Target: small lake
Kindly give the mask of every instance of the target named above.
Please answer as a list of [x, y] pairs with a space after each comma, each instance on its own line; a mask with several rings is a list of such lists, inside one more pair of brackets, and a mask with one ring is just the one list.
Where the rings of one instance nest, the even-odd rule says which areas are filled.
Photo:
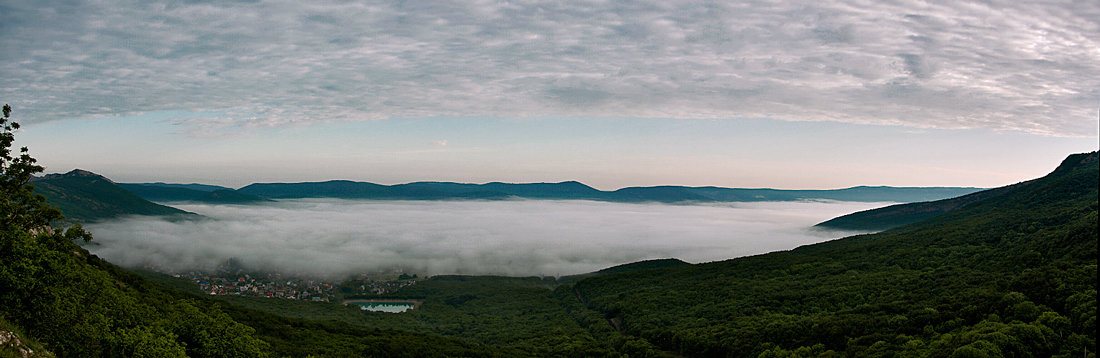
[[416, 308], [418, 302], [412, 301], [356, 301], [348, 301], [347, 304], [355, 305], [359, 306], [361, 310], [392, 313], [401, 313]]

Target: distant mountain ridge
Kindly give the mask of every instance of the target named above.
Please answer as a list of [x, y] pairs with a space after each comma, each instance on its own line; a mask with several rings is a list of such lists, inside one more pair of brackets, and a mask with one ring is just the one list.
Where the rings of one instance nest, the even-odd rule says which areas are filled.
[[271, 200], [253, 195], [239, 192], [229, 188], [199, 184], [166, 184], [162, 183], [142, 184], [119, 183], [118, 186], [146, 200], [162, 202], [175, 202], [179, 201], [233, 204], [243, 204], [269, 201]]
[[499, 183], [474, 184], [445, 182], [418, 182], [403, 184], [389, 185], [341, 180], [320, 182], [284, 183], [256, 183], [240, 188], [237, 192], [275, 199], [321, 197], [355, 199], [400, 199], [423, 200], [458, 199], [500, 199], [513, 198], [575, 200], [596, 200], [618, 202], [658, 202], [667, 203], [690, 202], [738, 202], [771, 201], [824, 200], [875, 202], [879, 201], [908, 202], [944, 199], [969, 194], [983, 189], [964, 187], [877, 187], [863, 186], [843, 189], [823, 190], [742, 189], [734, 188], [672, 186], [631, 187], [610, 191], [602, 191], [575, 181], [552, 183]]
[[160, 182], [156, 182], [153, 183], [125, 184], [128, 185], [139, 185], [153, 187], [174, 188], [178, 188], [201, 191], [207, 192], [211, 192], [219, 190], [234, 190], [234, 189], [222, 186], [202, 184], [197, 183], [183, 184], [168, 183]]
[[187, 212], [152, 202], [199, 202], [225, 204], [250, 204], [266, 202], [272, 199], [313, 198], [367, 199], [382, 200], [500, 200], [512, 198], [561, 200], [594, 200], [616, 202], [654, 202], [669, 203], [822, 200], [857, 201], [892, 201], [896, 202], [932, 200], [969, 194], [981, 190], [976, 188], [935, 187], [931, 188], [877, 187], [857, 187], [833, 190], [738, 189], [731, 188], [670, 186], [630, 187], [612, 191], [602, 191], [576, 181], [552, 183], [510, 183], [494, 182], [482, 184], [443, 182], [419, 182], [391, 185], [343, 180], [296, 183], [255, 183], [236, 190], [219, 186], [199, 184], [139, 183], [115, 183], [107, 178], [88, 171], [77, 169], [64, 174], [50, 174], [31, 180], [36, 186], [35, 191], [47, 197], [50, 203], [60, 208], [71, 221], [93, 221], [127, 215], [195, 215]]
[[499, 192], [476, 191], [442, 191], [427, 185], [404, 184], [390, 186], [366, 182], [356, 182], [344, 180], [333, 180], [322, 182], [296, 183], [264, 183], [252, 184], [239, 189], [238, 192], [274, 199], [326, 197], [352, 199], [400, 199], [423, 200], [459, 199], [501, 199], [508, 196]]
[[446, 182], [417, 182], [399, 185], [422, 188], [427, 188], [447, 193], [457, 193], [461, 194], [478, 193], [482, 195], [496, 197], [517, 197], [539, 199], [601, 199], [604, 192], [576, 181], [565, 181], [556, 183], [510, 183], [494, 182], [483, 184], [473, 184]]

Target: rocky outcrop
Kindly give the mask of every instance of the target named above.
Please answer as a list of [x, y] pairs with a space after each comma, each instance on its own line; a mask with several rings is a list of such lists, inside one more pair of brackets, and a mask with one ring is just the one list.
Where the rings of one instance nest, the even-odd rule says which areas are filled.
[[18, 356], [25, 358], [38, 357], [53, 357], [54, 355], [47, 351], [42, 350], [36, 351], [25, 344], [15, 332], [0, 328], [0, 352], [7, 352], [14, 353]]

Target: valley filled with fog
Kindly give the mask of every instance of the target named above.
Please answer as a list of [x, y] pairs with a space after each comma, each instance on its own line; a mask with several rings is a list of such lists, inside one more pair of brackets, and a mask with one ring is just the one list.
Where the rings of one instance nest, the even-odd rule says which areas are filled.
[[209, 219], [175, 221], [152, 217], [132, 217], [86, 225], [96, 238], [87, 249], [105, 259], [124, 266], [146, 266], [168, 271], [213, 270], [232, 258], [246, 269], [296, 275], [338, 279], [350, 274], [398, 269], [423, 274], [473, 274], [558, 276], [584, 273], [639, 260], [675, 257], [695, 264], [781, 250], [855, 234], [811, 228], [815, 224], [837, 216], [891, 204], [858, 202], [769, 202], [704, 205], [631, 204], [576, 200], [436, 201], [403, 201], [303, 199], [251, 205], [172, 204], [178, 208], [200, 214]]

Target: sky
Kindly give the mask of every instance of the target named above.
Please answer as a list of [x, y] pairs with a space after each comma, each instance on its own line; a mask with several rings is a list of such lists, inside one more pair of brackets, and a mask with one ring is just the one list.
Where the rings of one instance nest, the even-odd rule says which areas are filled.
[[1067, 154], [1097, 150], [1100, 124], [1100, 2], [1086, 1], [591, 1], [542, 2], [532, 1], [72, 1], [6, 0], [0, 4], [0, 101], [13, 105], [13, 118], [26, 126], [16, 137], [51, 173], [83, 168], [122, 182], [197, 182], [238, 187], [254, 182], [348, 179], [390, 184], [424, 180], [538, 182], [577, 180], [602, 189], [665, 184], [820, 189], [862, 185], [995, 187], [1045, 175]]

